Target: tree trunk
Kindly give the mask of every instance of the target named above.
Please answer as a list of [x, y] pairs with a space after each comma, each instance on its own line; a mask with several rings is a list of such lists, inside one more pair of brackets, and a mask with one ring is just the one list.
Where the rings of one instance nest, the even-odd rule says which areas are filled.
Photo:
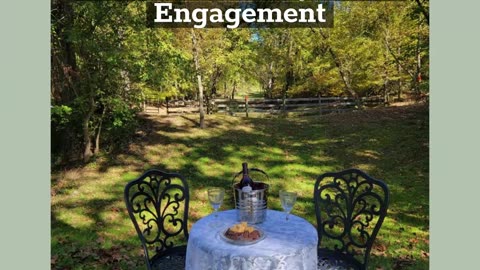
[[93, 96], [91, 96], [90, 99], [89, 106], [89, 110], [87, 113], [84, 117], [82, 121], [83, 138], [85, 147], [84, 150], [83, 158], [84, 162], [88, 162], [91, 157], [93, 156], [92, 147], [92, 143], [90, 135], [89, 124], [90, 118], [91, 118], [93, 114], [95, 109], [95, 105]]
[[285, 84], [282, 95], [282, 109], [285, 113], [286, 109], [286, 100], [288, 91], [293, 82], [293, 66], [291, 54], [292, 53], [293, 41], [291, 40], [289, 34], [287, 37], [288, 41], [287, 60], [287, 70], [285, 76]]
[[391, 104], [390, 103], [389, 96], [388, 83], [389, 81], [387, 76], [384, 80], [384, 101], [385, 105]]
[[102, 122], [100, 122], [100, 124], [98, 128], [95, 141], [95, 145], [94, 154], [97, 155], [100, 151], [100, 137], [102, 125]]
[[[398, 89], [397, 96], [398, 94], [397, 98], [399, 102], [401, 100], [402, 92], [402, 87], [403, 87], [402, 83], [402, 79], [400, 78], [398, 81]], [[398, 63], [397, 62], [398, 76], [399, 74], [399, 77], [402, 72], [402, 68], [400, 64]], [[400, 48], [398, 48], [398, 55], [400, 55], [401, 51], [400, 52]]]
[[210, 91], [208, 95], [206, 95], [207, 107], [207, 114], [212, 114], [213, 109], [212, 107], [211, 100], [215, 98], [217, 91], [217, 81], [221, 74], [221, 72], [217, 65], [215, 63], [214, 70], [215, 70], [212, 75], [211, 82]]
[[[419, 89], [417, 80], [418, 78], [420, 68], [418, 67], [419, 63], [419, 39], [420, 37], [418, 36], [416, 52], [417, 62], [417, 66], [416, 70], [411, 70], [407, 68], [406, 67], [400, 60], [390, 46], [390, 44], [388, 38], [385, 38], [385, 44], [387, 48], [387, 50], [393, 58], [396, 63], [397, 63], [399, 72], [399, 76], [402, 70], [404, 71], [410, 76], [412, 84], [414, 91], [415, 94], [417, 94]], [[401, 98], [402, 88], [402, 83], [400, 78], [399, 87], [398, 98], [400, 99]], [[400, 48], [398, 48], [398, 55], [400, 55]]]
[[393, 58], [396, 63], [400, 66], [400, 69], [404, 70], [411, 78], [412, 80], [416, 80], [416, 77], [414, 73], [410, 70], [405, 67], [394, 52], [393, 53], [391, 46], [390, 48], [390, 44], [387, 39], [386, 42], [386, 44], [388, 51]]
[[211, 114], [210, 98], [208, 94], [206, 95], [205, 96], [206, 109], [206, 113], [207, 115]]
[[199, 124], [202, 129], [205, 127], [204, 119], [204, 115], [203, 100], [203, 88], [201, 75], [200, 70], [198, 55], [198, 46], [196, 37], [195, 32], [192, 27], [191, 31], [193, 47], [193, 53], [195, 68], [197, 78], [198, 88], [199, 113], [200, 115], [200, 122]]
[[420, 1], [421, 0], [416, 0], [417, 5], [420, 9], [426, 20], [427, 25], [429, 25], [429, 12], [427, 10]]
[[[330, 45], [328, 45], [328, 50], [335, 64], [339, 71], [340, 76], [346, 88], [347, 92], [355, 98], [359, 98], [356, 92], [352, 89], [350, 82], [350, 78], [349, 78], [347, 73], [343, 68], [343, 66], [340, 60], [335, 53]], [[319, 31], [322, 37], [327, 41], [327, 37], [325, 33], [320, 29], [319, 30]], [[313, 31], [314, 31], [312, 27], [311, 29]]]
[[[388, 49], [386, 45], [386, 41], [385, 42], [385, 50], [383, 51], [384, 57], [384, 61], [383, 65], [384, 69], [384, 104], [386, 105], [390, 104], [389, 95], [390, 97], [390, 92], [388, 87], [389, 81], [388, 65], [387, 62], [389, 62], [388, 59]], [[385, 37], [385, 41], [387, 38], [385, 35]]]
[[215, 97], [217, 93], [217, 84], [218, 79], [222, 73], [216, 64], [215, 65], [214, 70], [215, 70], [212, 75], [211, 82], [210, 91], [210, 95], [213, 97]]
[[225, 80], [224, 83], [224, 95], [222, 96], [227, 97], [227, 84]]
[[[52, 5], [51, 18], [52, 25], [51, 44], [51, 89], [52, 105], [65, 105], [70, 106], [77, 95], [76, 88], [76, 81], [78, 74], [74, 46], [68, 35], [74, 24], [74, 15], [71, 1], [59, 0], [53, 0], [51, 4]], [[74, 147], [79, 143], [73, 138], [76, 138], [75, 130], [71, 125], [67, 125], [61, 130], [57, 129], [54, 123], [52, 123], [51, 132], [52, 155], [58, 155], [61, 160], [67, 160], [73, 157], [77, 158], [79, 154], [78, 148]]]
[[52, 1], [52, 23], [54, 26], [55, 31], [52, 35], [51, 61], [52, 65], [51, 87], [52, 95], [56, 101], [66, 104], [73, 100], [77, 94], [75, 90], [74, 80], [77, 73], [77, 67], [75, 55], [74, 46], [68, 35], [74, 23], [74, 15], [71, 1], [61, 0]]
[[99, 126], [98, 124], [96, 135], [95, 142], [95, 146], [94, 153], [95, 155], [99, 153], [100, 151], [100, 137], [102, 128], [103, 120], [106, 111], [106, 107], [104, 107], [102, 111], [102, 114], [99, 121]]
[[139, 93], [141, 93], [142, 101], [142, 105], [141, 103], [142, 108], [142, 112], [143, 110], [145, 113], [146, 109], [147, 103], [145, 95], [143, 91], [143, 90]]
[[268, 81], [266, 95], [267, 98], [272, 98], [273, 86], [274, 84], [273, 69], [274, 62], [273, 61], [269, 64], [268, 75]]
[[231, 97], [232, 100], [235, 99], [236, 90], [237, 82], [235, 81], [234, 80], [233, 85]]
[[418, 30], [417, 37], [416, 56], [416, 74], [414, 84], [415, 82], [415, 93], [417, 97], [417, 99], [420, 95], [420, 88], [421, 68], [421, 63], [420, 44], [420, 22], [417, 27], [417, 32]]
[[350, 83], [350, 79], [348, 76], [347, 72], [344, 70], [342, 65], [340, 61], [337, 57], [332, 48], [330, 46], [329, 48], [329, 52], [337, 67], [339, 71], [340, 76], [346, 88], [347, 92], [351, 95], [356, 98], [358, 97], [357, 93], [354, 91], [353, 90]]

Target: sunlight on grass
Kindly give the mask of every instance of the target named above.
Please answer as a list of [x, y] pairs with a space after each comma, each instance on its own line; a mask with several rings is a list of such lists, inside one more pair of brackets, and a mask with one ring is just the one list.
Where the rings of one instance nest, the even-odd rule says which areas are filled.
[[377, 168], [373, 165], [368, 163], [356, 163], [351, 167], [354, 167], [364, 171], [373, 171]]
[[[299, 195], [292, 212], [316, 224], [313, 196], [313, 187], [315, 180], [321, 173], [356, 167], [388, 183], [391, 193], [391, 202], [389, 210], [372, 252], [370, 269], [392, 269], [400, 262], [407, 262], [401, 269], [428, 269], [429, 235], [428, 191], [428, 125], [421, 129], [410, 129], [410, 119], [419, 119], [428, 123], [428, 115], [423, 111], [413, 111], [396, 116], [362, 118], [360, 114], [342, 115], [326, 118], [312, 117], [292, 118], [250, 118], [221, 115], [208, 115], [206, 119], [207, 128], [203, 130], [196, 126], [197, 116], [180, 116], [154, 117], [150, 119], [153, 131], [149, 136], [132, 144], [130, 152], [106, 155], [82, 168], [67, 169], [52, 173], [52, 248], [52, 255], [57, 256], [57, 269], [96, 269], [103, 267], [94, 256], [79, 256], [83, 251], [118, 250], [127, 259], [108, 269], [140, 269], [144, 267], [139, 240], [126, 212], [123, 200], [123, 189], [126, 183], [141, 175], [145, 170], [151, 168], [180, 173], [188, 180], [190, 192], [189, 229], [198, 220], [213, 212], [206, 195], [207, 188], [213, 186], [223, 186], [227, 192], [221, 211], [233, 208], [232, 176], [241, 170], [241, 163], [247, 161], [250, 167], [262, 168], [270, 177], [268, 207], [275, 210], [281, 210], [278, 194], [280, 189], [295, 190]], [[138, 266], [125, 266], [126, 261]]]
[[93, 225], [95, 225], [95, 221], [91, 218], [84, 214], [84, 209], [56, 209], [60, 214], [57, 216], [58, 220], [64, 222], [64, 223], [69, 225], [74, 228], [81, 229], [88, 228]]
[[381, 155], [379, 152], [371, 150], [365, 150], [363, 151], [359, 151], [355, 152], [356, 155], [360, 157], [363, 157], [371, 159], [379, 159]]

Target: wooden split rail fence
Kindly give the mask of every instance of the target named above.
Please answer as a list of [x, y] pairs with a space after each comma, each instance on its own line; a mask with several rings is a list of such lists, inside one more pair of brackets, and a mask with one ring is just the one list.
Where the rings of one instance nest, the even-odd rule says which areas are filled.
[[[248, 117], [248, 113], [259, 113], [280, 114], [284, 113], [313, 114], [322, 114], [335, 113], [362, 109], [366, 107], [374, 107], [384, 105], [384, 98], [375, 96], [373, 97], [365, 97], [356, 99], [351, 97], [328, 97], [306, 98], [271, 99], [255, 98], [233, 99], [216, 99], [210, 100], [210, 104], [204, 103], [204, 108], [207, 113], [223, 113], [233, 115], [244, 114]], [[171, 100], [162, 104], [159, 102], [146, 102], [146, 104], [151, 104], [147, 112], [160, 112], [160, 108], [163, 107], [167, 114], [199, 113], [198, 101], [186, 100]], [[154, 108], [150, 108], [153, 104]]]

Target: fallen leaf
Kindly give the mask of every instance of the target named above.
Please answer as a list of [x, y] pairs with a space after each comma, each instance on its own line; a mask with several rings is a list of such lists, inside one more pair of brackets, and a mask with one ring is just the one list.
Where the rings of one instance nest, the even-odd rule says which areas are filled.
[[99, 237], [96, 241], [96, 242], [101, 244], [105, 242], [105, 241], [103, 237]]
[[57, 255], [53, 255], [51, 258], [51, 264], [52, 266], [55, 265], [58, 258], [58, 256]]
[[386, 245], [380, 244], [382, 243], [377, 243], [375, 242], [373, 247], [372, 248], [371, 253], [376, 256], [384, 256], [386, 255], [386, 251], [387, 249]]
[[67, 238], [59, 237], [61, 238], [57, 238], [59, 239], [57, 240], [59, 244], [64, 244], [68, 242], [68, 239]]
[[400, 256], [399, 258], [395, 259], [395, 262], [393, 266], [393, 269], [398, 270], [404, 269], [406, 267], [414, 264], [415, 261], [414, 260], [412, 255], [408, 255], [404, 256]]

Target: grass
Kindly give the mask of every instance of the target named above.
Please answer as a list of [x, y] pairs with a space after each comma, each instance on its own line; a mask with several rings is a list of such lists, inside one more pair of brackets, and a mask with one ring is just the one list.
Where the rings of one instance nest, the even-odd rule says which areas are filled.
[[[189, 226], [212, 211], [206, 197], [206, 188], [210, 186], [222, 186], [231, 191], [232, 176], [241, 169], [241, 163], [246, 160], [251, 166], [265, 170], [270, 176], [271, 191], [269, 199], [269, 208], [280, 210], [280, 203], [276, 195], [281, 188], [298, 190], [299, 198], [292, 212], [315, 224], [315, 216], [313, 208], [313, 187], [316, 176], [327, 171], [336, 171], [352, 167], [360, 168], [373, 176], [385, 180], [391, 191], [391, 201], [389, 211], [372, 251], [369, 269], [428, 269], [429, 257], [429, 191], [428, 106], [406, 106], [385, 108], [320, 117], [235, 117], [223, 115], [208, 115], [206, 119], [207, 129], [197, 129], [198, 115], [170, 116], [147, 116], [142, 119], [142, 129], [138, 131], [129, 147], [118, 153], [101, 156], [88, 165], [52, 170], [52, 226], [51, 233], [52, 269], [145, 269], [141, 246], [124, 206], [123, 197], [123, 186], [149, 168], [157, 168], [182, 173], [189, 182], [191, 201], [189, 212]], [[221, 209], [233, 209], [233, 200], [230, 193]]]

